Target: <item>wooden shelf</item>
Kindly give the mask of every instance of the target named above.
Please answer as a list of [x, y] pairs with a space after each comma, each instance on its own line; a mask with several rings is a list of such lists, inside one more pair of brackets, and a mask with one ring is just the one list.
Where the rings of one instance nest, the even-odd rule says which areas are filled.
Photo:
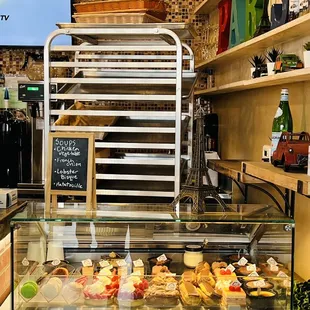
[[275, 75], [246, 80], [236, 82], [227, 84], [221, 86], [208, 89], [195, 91], [195, 95], [208, 95], [212, 96], [217, 95], [241, 91], [253, 89], [278, 85], [282, 85], [286, 83], [293, 83], [305, 81], [310, 80], [310, 68], [306, 68], [302, 69], [297, 69], [293, 71], [275, 74]]
[[310, 13], [309, 13], [281, 26], [266, 33], [236, 46], [218, 55], [214, 58], [197, 64], [196, 67], [198, 69], [202, 69], [206, 67], [214, 67], [220, 64], [234, 60], [244, 57], [251, 57], [252, 55], [278, 44], [280, 44], [299, 38], [303, 37], [309, 34], [310, 24]]
[[277, 168], [272, 165], [273, 164], [261, 162], [242, 162], [242, 168], [243, 172], [254, 177], [264, 181], [269, 182], [274, 184], [288, 189], [299, 193], [303, 195], [310, 196], [310, 176], [301, 172], [299, 173], [284, 172], [281, 168]]
[[242, 161], [238, 160], [218, 160], [208, 159], [207, 164], [208, 168], [209, 168], [215, 171], [239, 182], [246, 184], [264, 183], [264, 182], [260, 180], [246, 174], [242, 172], [241, 167], [242, 169]]
[[204, 0], [201, 4], [196, 7], [194, 11], [194, 14], [198, 15], [199, 14], [208, 14], [214, 10], [216, 7], [217, 9], [218, 3], [221, 1], [219, 0]]

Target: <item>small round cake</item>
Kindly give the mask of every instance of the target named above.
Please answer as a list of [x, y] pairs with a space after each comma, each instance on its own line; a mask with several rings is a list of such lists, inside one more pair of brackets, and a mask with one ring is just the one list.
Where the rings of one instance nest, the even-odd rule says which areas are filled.
[[58, 276], [67, 278], [69, 276], [69, 272], [66, 268], [60, 267], [61, 268], [57, 268], [53, 270], [51, 274], [54, 276]]
[[38, 292], [38, 288], [39, 290], [37, 283], [33, 281], [28, 281], [24, 283], [20, 290], [20, 293], [24, 298], [29, 299], [30, 299], [36, 296]]

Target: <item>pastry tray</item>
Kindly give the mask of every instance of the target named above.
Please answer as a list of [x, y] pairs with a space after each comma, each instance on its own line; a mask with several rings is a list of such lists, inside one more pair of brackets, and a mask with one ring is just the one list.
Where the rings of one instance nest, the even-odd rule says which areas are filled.
[[159, 23], [163, 21], [155, 17], [146, 13], [101, 13], [97, 14], [91, 13], [93, 14], [77, 14], [73, 15], [73, 17], [77, 23], [87, 23], [91, 24], [92, 23], [115, 24], [124, 24], [155, 23]]
[[74, 4], [75, 10], [76, 8], [77, 13], [89, 13], [107, 11], [127, 10], [136, 9], [146, 9], [155, 10], [153, 9], [164, 11], [166, 10], [166, 6], [163, 0], [110, 0], [109, 1], [105, 1], [85, 2]]

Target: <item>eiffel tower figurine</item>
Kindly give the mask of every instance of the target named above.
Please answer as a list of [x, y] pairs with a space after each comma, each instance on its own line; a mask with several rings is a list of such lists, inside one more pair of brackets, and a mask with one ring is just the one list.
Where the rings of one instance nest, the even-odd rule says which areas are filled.
[[[217, 201], [222, 207], [224, 211], [228, 208], [217, 192], [215, 187], [212, 184], [211, 180], [206, 163], [205, 159], [204, 128], [204, 112], [203, 107], [199, 104], [195, 115], [196, 121], [196, 137], [194, 143], [192, 165], [185, 183], [182, 187], [180, 193], [174, 200], [171, 205], [175, 209], [176, 205], [183, 199], [187, 198], [191, 198], [193, 203], [192, 208], [192, 213], [198, 214], [199, 213], [204, 213], [206, 209], [205, 204], [205, 197], [211, 197]], [[203, 177], [207, 178], [206, 179], [206, 185], [203, 184]]]

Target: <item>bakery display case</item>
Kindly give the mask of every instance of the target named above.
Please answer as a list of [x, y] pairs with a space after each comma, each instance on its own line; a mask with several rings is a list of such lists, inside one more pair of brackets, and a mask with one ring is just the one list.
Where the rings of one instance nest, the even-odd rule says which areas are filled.
[[12, 292], [12, 301], [15, 309], [162, 309], [287, 309], [291, 309], [291, 295], [293, 274], [294, 220], [288, 217], [272, 206], [264, 205], [229, 205], [225, 213], [219, 205], [207, 205], [207, 213], [196, 215], [190, 213], [190, 205], [183, 204], [174, 212], [167, 205], [115, 204], [98, 204], [98, 211], [85, 211], [85, 206], [81, 204], [59, 204], [59, 208], [51, 214], [44, 214], [44, 204], [32, 202], [27, 205], [25, 209], [14, 217], [11, 223], [13, 249], [12, 254], [14, 281]]

